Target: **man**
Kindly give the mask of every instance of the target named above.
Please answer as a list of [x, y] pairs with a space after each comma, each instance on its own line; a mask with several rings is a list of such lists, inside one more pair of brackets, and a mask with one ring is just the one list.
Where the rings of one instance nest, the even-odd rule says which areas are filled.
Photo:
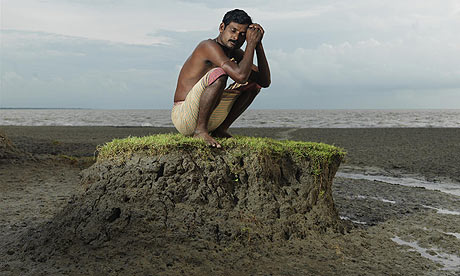
[[[172, 114], [172, 121], [178, 131], [184, 135], [197, 137], [203, 139], [212, 147], [221, 148], [221, 145], [212, 137], [231, 137], [227, 130], [231, 125], [250, 105], [262, 87], [268, 87], [271, 81], [269, 67], [262, 44], [264, 30], [259, 24], [253, 23], [250, 17], [244, 11], [236, 9], [226, 13], [219, 27], [219, 34], [217, 38], [205, 40], [199, 43], [191, 55], [184, 64], [180, 72], [175, 93]], [[228, 77], [236, 81], [225, 90]], [[258, 67], [253, 64], [254, 53], [257, 57]], [[246, 46], [244, 51], [240, 48], [246, 40]]]

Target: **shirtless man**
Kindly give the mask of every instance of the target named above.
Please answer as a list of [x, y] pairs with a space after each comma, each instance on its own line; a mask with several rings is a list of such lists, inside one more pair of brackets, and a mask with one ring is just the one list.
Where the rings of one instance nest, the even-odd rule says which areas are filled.
[[[191, 55], [185, 62], [180, 72], [175, 93], [172, 114], [172, 120], [177, 130], [184, 135], [197, 137], [203, 139], [212, 147], [221, 148], [221, 145], [212, 137], [231, 137], [227, 130], [231, 125], [250, 105], [262, 87], [266, 88], [271, 84], [269, 67], [262, 44], [264, 30], [259, 24], [253, 23], [250, 17], [244, 11], [236, 9], [226, 13], [219, 27], [219, 34], [217, 38], [205, 40], [199, 43]], [[226, 88], [228, 76], [236, 82]], [[253, 58], [256, 53], [258, 66], [253, 65]], [[240, 48], [246, 40], [246, 46], [244, 51]]]

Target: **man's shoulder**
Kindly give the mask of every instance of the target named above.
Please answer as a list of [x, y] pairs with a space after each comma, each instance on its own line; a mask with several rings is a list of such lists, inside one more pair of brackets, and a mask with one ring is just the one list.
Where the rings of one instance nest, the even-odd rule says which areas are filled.
[[212, 48], [219, 47], [218, 43], [215, 40], [211, 39], [207, 39], [202, 41], [197, 45], [196, 50], [204, 50]]
[[221, 51], [220, 47], [218, 43], [211, 39], [206, 39], [208, 40], [204, 40], [199, 43], [198, 44], [192, 54], [192, 59], [197, 60], [204, 60], [208, 61], [214, 59], [211, 57], [215, 57], [218, 52]]

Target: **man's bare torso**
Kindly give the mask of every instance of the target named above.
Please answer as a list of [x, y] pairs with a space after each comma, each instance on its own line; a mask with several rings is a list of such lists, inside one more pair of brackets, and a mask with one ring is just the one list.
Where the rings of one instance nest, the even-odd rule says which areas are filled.
[[211, 69], [220, 66], [217, 64], [213, 64], [209, 59], [207, 55], [206, 46], [210, 45], [204, 45], [210, 43], [222, 48], [227, 56], [230, 58], [234, 58], [238, 61], [241, 56], [240, 49], [232, 51], [228, 51], [224, 48], [219, 45], [216, 41], [212, 39], [207, 40], [203, 41], [195, 48], [190, 57], [186, 60], [181, 70], [179, 75], [176, 89], [174, 98], [174, 102], [186, 100], [185, 99], [188, 93], [195, 84]]

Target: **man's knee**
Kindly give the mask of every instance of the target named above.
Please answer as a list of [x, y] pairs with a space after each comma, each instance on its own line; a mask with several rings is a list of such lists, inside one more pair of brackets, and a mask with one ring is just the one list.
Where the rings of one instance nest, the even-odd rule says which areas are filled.
[[212, 84], [220, 86], [224, 88], [226, 86], [228, 78], [228, 75], [224, 74], [225, 75], [221, 75], [215, 79], [213, 83]]
[[216, 83], [216, 81], [218, 85], [222, 85], [225, 87], [228, 77], [227, 73], [221, 68], [219, 67], [218, 67], [211, 69], [209, 72], [208, 81], [208, 85], [212, 85]]

